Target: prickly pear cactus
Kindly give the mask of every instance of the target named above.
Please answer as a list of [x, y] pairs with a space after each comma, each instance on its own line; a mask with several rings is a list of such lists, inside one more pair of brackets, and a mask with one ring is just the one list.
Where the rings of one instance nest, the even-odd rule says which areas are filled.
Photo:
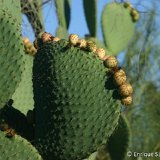
[[97, 1], [95, 0], [83, 0], [83, 4], [85, 16], [89, 31], [90, 35], [94, 37], [96, 37], [97, 31]]
[[111, 3], [106, 5], [102, 14], [102, 26], [104, 41], [106, 45], [108, 50], [110, 51], [115, 55], [117, 54], [126, 48], [128, 44], [134, 35], [134, 31], [135, 25], [130, 14], [130, 10], [125, 8], [123, 4], [113, 3]]
[[110, 155], [112, 159], [113, 160], [125, 160], [127, 154], [127, 150], [130, 144], [130, 129], [128, 121], [125, 117], [121, 115], [119, 119], [119, 122], [117, 127], [112, 135], [109, 140], [108, 144], [108, 148]]
[[64, 0], [58, 1], [60, 0], [55, 0], [55, 4], [58, 20], [59, 26], [60, 26], [65, 29], [67, 30], [68, 26], [69, 28], [70, 18], [70, 0]]
[[10, 159], [11, 160], [21, 160], [19, 159], [28, 160], [42, 160], [42, 159], [37, 150], [26, 140], [20, 136], [16, 135], [14, 137], [8, 138], [6, 137], [6, 133], [1, 131], [0, 132], [0, 160], [6, 160]]
[[[16, 14], [16, 13], [20, 13], [20, 7], [17, 6], [18, 3], [14, 2], [10, 5], [9, 5], [7, 9], [7, 3], [5, 3], [9, 1], [0, 1], [0, 23], [1, 21], [0, 30], [0, 67], [1, 65], [0, 72], [0, 78], [1, 76], [0, 83], [0, 108], [2, 108], [6, 102], [10, 99], [12, 95], [20, 81], [23, 69], [23, 46], [20, 34], [21, 34], [20, 23], [21, 15]], [[13, 10], [14, 10], [18, 11], [15, 13]]]
[[56, 36], [60, 38], [67, 38], [68, 36], [68, 32], [66, 28], [61, 26], [58, 26], [58, 27], [56, 31]]
[[25, 62], [24, 67], [25, 67], [23, 72], [21, 81], [18, 86], [13, 95], [12, 94], [12, 98], [14, 101], [14, 106], [18, 109], [23, 113], [26, 114], [28, 110], [33, 109], [34, 105], [33, 94], [32, 77], [33, 58], [33, 56], [29, 55], [24, 55]]
[[10, 0], [1, 0], [0, 3], [0, 12], [3, 11], [4, 11], [11, 14], [13, 19], [14, 17], [17, 22], [18, 20], [18, 23], [21, 23], [22, 21], [22, 19], [20, 15], [21, 15], [21, 12], [20, 1]]
[[36, 120], [35, 129], [36, 146], [39, 150], [45, 159], [49, 160], [54, 159], [64, 160], [73, 159], [81, 159], [86, 157], [91, 153], [96, 150], [99, 145], [106, 142], [108, 138], [112, 133], [116, 126], [119, 118], [120, 110], [120, 104], [112, 98], [113, 90], [107, 90], [106, 82], [109, 80], [107, 76], [108, 70], [104, 65], [103, 61], [99, 60], [95, 54], [70, 45], [67, 40], [61, 40], [58, 42], [44, 43], [39, 46], [40, 47], [34, 59], [33, 74], [33, 82]]

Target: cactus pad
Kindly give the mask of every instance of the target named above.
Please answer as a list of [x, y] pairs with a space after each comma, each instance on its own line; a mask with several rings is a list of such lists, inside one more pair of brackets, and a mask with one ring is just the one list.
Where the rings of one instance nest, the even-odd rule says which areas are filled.
[[5, 132], [0, 131], [0, 160], [42, 160], [42, 159], [38, 152], [28, 141], [21, 137], [17, 135], [11, 138], [7, 138]]
[[110, 138], [109, 140], [108, 147], [109, 152], [112, 159], [113, 160], [124, 160], [127, 154], [126, 153], [130, 143], [130, 129], [129, 124], [127, 120], [124, 116], [121, 115], [119, 119], [119, 123], [116, 129], [113, 134]]
[[59, 21], [59, 25], [62, 26], [66, 31], [69, 26], [70, 20], [70, 2], [71, 4], [70, 0], [60, 0], [62, 1], [58, 0], [55, 0], [55, 3], [57, 15]]
[[21, 15], [21, 10], [20, 1], [10, 0], [1, 0], [0, 3], [0, 13], [3, 9], [3, 12], [5, 9], [5, 12], [10, 13], [16, 20], [17, 21], [19, 22], [17, 23], [21, 23], [22, 21], [22, 19], [20, 15]]
[[33, 56], [29, 55], [24, 54], [26, 55], [24, 55], [25, 61], [25, 70], [23, 71], [21, 83], [20, 81], [19, 85], [15, 91], [12, 97], [12, 98], [14, 101], [14, 106], [18, 109], [23, 113], [26, 114], [28, 110], [34, 109], [33, 108], [34, 104], [33, 95], [32, 78], [32, 74], [33, 60]]
[[83, 0], [83, 3], [85, 15], [89, 31], [91, 36], [96, 37], [97, 31], [97, 0]]
[[0, 67], [1, 65], [0, 72], [0, 78], [1, 76], [0, 83], [0, 108], [2, 108], [5, 104], [11, 97], [17, 86], [20, 81], [22, 72], [23, 70], [23, 46], [22, 41], [20, 36], [21, 32], [20, 29], [20, 24], [16, 18], [9, 12], [3, 10], [1, 11], [0, 12], [0, 23], [1, 21], [0, 30]]
[[59, 42], [43, 43], [35, 56], [33, 70], [33, 83], [35, 106], [36, 121], [35, 136], [38, 148], [45, 158], [50, 160], [54, 158], [59, 160], [80, 159], [87, 157], [91, 153], [96, 150], [99, 145], [104, 142], [105, 143], [116, 127], [118, 121], [120, 110], [120, 106], [118, 102], [112, 98], [113, 90], [106, 90], [106, 81], [108, 80], [107, 73], [107, 68], [104, 67], [103, 63], [94, 53], [85, 51], [73, 46], [69, 46], [67, 40], [60, 40]]
[[58, 27], [56, 31], [56, 36], [60, 38], [68, 38], [68, 33], [67, 29], [61, 26], [58, 26]]
[[115, 55], [117, 54], [126, 48], [128, 44], [134, 35], [134, 29], [135, 25], [130, 14], [130, 11], [123, 6], [123, 4], [113, 3], [109, 4], [107, 4], [104, 9], [102, 16], [102, 29], [103, 33], [104, 41], [106, 45], [108, 50], [110, 51]]

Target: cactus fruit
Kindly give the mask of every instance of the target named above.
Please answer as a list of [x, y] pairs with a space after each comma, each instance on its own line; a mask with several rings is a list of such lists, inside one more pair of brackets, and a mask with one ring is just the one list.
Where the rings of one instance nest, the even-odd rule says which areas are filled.
[[42, 43], [43, 42], [47, 42], [52, 41], [52, 38], [55, 38], [49, 33], [45, 32], [41, 34]]
[[110, 56], [106, 59], [105, 59], [104, 63], [107, 68], [116, 68], [118, 66], [118, 62], [116, 58], [117, 57], [111, 56]]
[[130, 84], [126, 82], [127, 83], [125, 83], [119, 87], [119, 92], [122, 97], [126, 97], [131, 95], [133, 93], [133, 89], [131, 85]]
[[106, 69], [101, 60], [100, 60], [92, 53], [73, 46], [68, 46], [68, 41], [64, 40], [61, 40], [57, 42], [43, 43], [35, 56], [33, 70], [33, 79], [35, 107], [36, 120], [35, 121], [35, 129], [36, 147], [46, 159], [50, 160], [53, 159], [65, 160], [72, 159], [81, 159], [86, 157], [95, 150], [101, 143], [105, 143], [113, 131], [117, 124], [120, 111], [120, 104], [112, 98], [113, 91], [105, 89], [105, 85], [108, 78], [106, 75]]
[[102, 48], [97, 48], [95, 52], [95, 53], [99, 58], [99, 59], [103, 60], [105, 56], [105, 50]]
[[16, 133], [14, 129], [10, 128], [8, 124], [3, 120], [4, 121], [1, 120], [0, 126], [0, 130], [5, 132], [5, 136], [8, 138], [10, 138], [14, 137]]
[[13, 138], [16, 134], [15, 130], [11, 128], [10, 127], [7, 131], [6, 129], [6, 137], [9, 138]]
[[130, 96], [126, 97], [121, 99], [121, 103], [126, 106], [133, 104], [132, 103], [132, 97]]
[[37, 51], [37, 50], [34, 46], [29, 40], [29, 39], [25, 37], [22, 39], [24, 46], [26, 55], [27, 54], [34, 55]]
[[28, 38], [26, 37], [25, 36], [22, 40], [24, 45], [28, 45], [30, 42]]
[[54, 36], [53, 41], [56, 42], [60, 41], [60, 38], [59, 37], [55, 37]]
[[87, 41], [84, 39], [79, 39], [78, 42], [78, 47], [83, 48], [81, 49], [85, 49], [87, 46]]
[[[30, 160], [28, 159], [35, 160], [42, 160], [42, 159], [37, 150], [25, 139], [18, 135], [14, 135], [14, 137], [11, 136], [15, 133], [13, 133], [13, 130], [7, 133], [0, 131], [0, 147], [1, 145], [0, 154], [0, 160], [14, 159], [15, 160]], [[6, 135], [6, 133], [9, 137], [7, 139]], [[11, 139], [9, 138], [10, 136], [12, 137]]]
[[132, 6], [129, 2], [125, 2], [124, 5], [124, 7], [128, 9], [128, 10], [132, 10]]
[[130, 3], [126, 2], [125, 4], [124, 2], [124, 7], [128, 9], [130, 12], [132, 19], [133, 22], [137, 22], [139, 20], [140, 16], [137, 10], [132, 7]]
[[80, 37], [76, 34], [70, 34], [69, 37], [69, 41], [71, 45], [76, 46], [78, 42], [79, 38]]
[[95, 53], [97, 48], [95, 43], [92, 41], [87, 41], [87, 47], [86, 47], [89, 52], [91, 52]]
[[137, 22], [139, 20], [140, 16], [137, 10], [133, 8], [132, 8], [130, 12], [130, 13], [132, 17], [133, 22]]
[[121, 69], [117, 71], [116, 71], [113, 76], [114, 80], [114, 83], [118, 86], [120, 86], [126, 82], [127, 78], [125, 72]]
[[137, 14], [133, 16], [133, 21], [136, 22], [140, 19], [140, 16], [138, 12]]
[[[0, 83], [0, 108], [2, 108], [11, 97], [15, 90], [21, 79], [22, 72], [24, 68], [23, 67], [24, 62], [23, 59], [23, 53], [24, 48], [22, 43], [20, 25], [19, 21], [20, 17], [20, 13], [19, 15], [19, 19], [15, 14], [17, 13], [12, 13], [13, 9], [14, 10], [18, 8], [11, 8], [14, 7], [14, 2], [8, 9], [4, 10], [1, 8], [5, 7], [5, 2], [6, 1], [1, 1], [0, 4], [2, 3], [2, 5], [0, 5], [0, 19], [1, 24], [0, 27], [0, 67], [1, 65], [0, 72], [0, 78], [1, 76]], [[3, 2], [4, 2], [4, 6], [3, 3]], [[18, 14], [18, 9], [17, 12]]]
[[133, 16], [137, 15], [138, 12], [133, 8], [132, 7], [131, 14]]

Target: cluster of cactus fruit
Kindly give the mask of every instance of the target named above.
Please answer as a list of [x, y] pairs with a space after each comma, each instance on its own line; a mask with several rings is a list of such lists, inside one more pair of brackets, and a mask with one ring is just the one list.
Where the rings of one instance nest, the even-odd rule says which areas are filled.
[[132, 7], [132, 6], [129, 2], [125, 2], [124, 5], [125, 8], [129, 10], [132, 17], [133, 22], [137, 22], [139, 20], [140, 16], [137, 10]]
[[34, 55], [37, 51], [35, 47], [33, 45], [29, 40], [29, 39], [25, 37], [24, 39], [23, 37], [23, 42], [25, 50], [26, 55], [27, 54]]
[[[129, 144], [129, 132], [127, 120], [121, 114], [121, 104], [127, 106], [132, 104], [132, 99], [133, 89], [127, 78], [125, 71], [121, 68], [115, 55], [124, 49], [128, 45], [134, 30], [134, 23], [139, 19], [137, 11], [131, 7], [130, 3], [121, 4], [113, 3], [107, 4], [102, 17], [109, 15], [108, 21], [113, 25], [114, 14], [120, 15], [120, 11], [125, 18], [119, 30], [114, 30], [113, 26], [106, 27], [106, 20], [102, 21], [102, 30], [105, 30], [104, 35], [105, 44], [100, 45], [96, 39], [96, 30], [95, 19], [89, 18], [87, 21], [90, 31], [90, 35], [88, 39], [79, 38], [78, 34], [65, 34], [64, 39], [61, 36], [60, 30], [66, 32], [70, 18], [66, 16], [66, 23], [62, 22], [65, 18], [60, 19], [60, 25], [56, 36], [43, 31], [36, 38], [33, 44], [26, 38], [21, 38], [21, 15], [20, 2], [13, 1], [13, 5], [10, 0], [3, 1], [0, 1], [0, 19], [2, 23], [0, 27], [0, 63], [2, 67], [0, 71], [1, 78], [0, 83], [0, 160], [14, 159], [33, 160], [81, 160], [87, 157], [90, 160], [102, 160], [107, 151], [102, 155], [102, 150], [97, 148], [102, 145], [108, 146], [108, 152], [110, 153], [112, 160], [117, 160], [114, 155], [112, 142], [115, 144], [120, 160], [124, 160], [126, 151]], [[84, 0], [86, 19], [90, 13], [90, 9], [88, 6], [93, 5], [94, 9], [97, 1], [88, 0]], [[55, 0], [57, 8], [63, 9], [56, 14], [61, 18], [64, 10], [59, 3], [59, 0]], [[122, 143], [119, 138], [120, 135], [125, 135], [123, 146], [117, 146]], [[127, 29], [129, 33], [127, 36], [120, 30]], [[121, 42], [120, 36], [125, 38]], [[89, 155], [97, 150], [96, 154]], [[14, 13], [15, 9], [17, 9], [17, 13]], [[117, 23], [122, 22], [117, 19]]]

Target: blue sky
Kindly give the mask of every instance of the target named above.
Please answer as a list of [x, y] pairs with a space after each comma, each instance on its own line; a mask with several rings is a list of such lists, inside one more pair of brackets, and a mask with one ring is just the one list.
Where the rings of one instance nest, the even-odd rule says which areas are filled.
[[[88, 33], [88, 30], [84, 15], [83, 8], [82, 0], [72, 0], [71, 7], [71, 19], [69, 29], [69, 33], [76, 33], [83, 38], [84, 34]], [[54, 36], [55, 34], [56, 28], [58, 27], [58, 23], [55, 9], [53, 1], [43, 6], [43, 16], [44, 20], [45, 28], [46, 31], [52, 33]], [[107, 2], [109, 0], [99, 0], [98, 7], [97, 5], [98, 15], [98, 23], [97, 21], [98, 29], [98, 36], [101, 40], [102, 39], [100, 23], [101, 11], [102, 13], [103, 8]], [[23, 32], [23, 36], [31, 37], [30, 38], [33, 42], [34, 36], [31, 34], [32, 30], [30, 26], [27, 22], [27, 21], [26, 17], [23, 17], [24, 21], [24, 27], [25, 29], [27, 25], [27, 30]]]
[[[71, 0], [71, 20], [69, 28], [69, 33], [76, 33], [80, 36], [82, 37], [89, 32], [88, 31], [88, 30], [84, 15], [83, 8], [82, 0]], [[55, 34], [56, 28], [58, 27], [58, 23], [55, 9], [53, 0], [51, 2], [43, 6], [43, 16], [44, 20], [45, 28], [46, 31], [52, 33], [54, 36]], [[98, 17], [97, 23], [98, 27], [98, 37], [101, 41], [102, 40], [101, 27], [101, 22], [100, 24], [101, 18], [101, 14], [105, 5], [109, 2], [113, 2], [113, 0], [96, 0], [98, 1], [97, 5]], [[31, 27], [30, 26], [27, 22], [27, 21], [26, 17], [23, 17], [23, 29], [24, 27], [23, 36], [29, 37], [32, 42], [34, 39], [34, 38]], [[148, 5], [150, 0], [145, 0], [142, 5], [138, 5], [140, 6], [139, 10], [144, 11], [147, 6]], [[131, 2], [134, 6], [137, 4], [138, 0], [131, 0]]]
[[[71, 33], [75, 33], [79, 35], [80, 37], [84, 37], [84, 35], [88, 33], [88, 30], [84, 14], [82, 0], [71, 0], [71, 19], [69, 28], [68, 32]], [[52, 0], [51, 2], [43, 6], [43, 15], [45, 30], [46, 31], [54, 35], [58, 26], [58, 22], [55, 8], [54, 3], [54, 1]], [[135, 7], [141, 12], [141, 16], [147, 16], [148, 13], [149, 15], [149, 8], [150, 8], [153, 1], [156, 2], [160, 1], [160, 0], [134, 0], [130, 0], [131, 4]], [[97, 18], [98, 35], [97, 35], [100, 40], [102, 40], [101, 23], [101, 15], [104, 7], [107, 3], [115, 1], [113, 0], [96, 0], [98, 1], [97, 6], [97, 12], [98, 20]], [[25, 16], [23, 16], [22, 34], [23, 34], [24, 37], [28, 37], [31, 41], [34, 41], [34, 35], [32, 29]], [[121, 62], [122, 60], [124, 55], [123, 51], [119, 56], [118, 58]], [[138, 3], [138, 1], [140, 1], [140, 3]]]

